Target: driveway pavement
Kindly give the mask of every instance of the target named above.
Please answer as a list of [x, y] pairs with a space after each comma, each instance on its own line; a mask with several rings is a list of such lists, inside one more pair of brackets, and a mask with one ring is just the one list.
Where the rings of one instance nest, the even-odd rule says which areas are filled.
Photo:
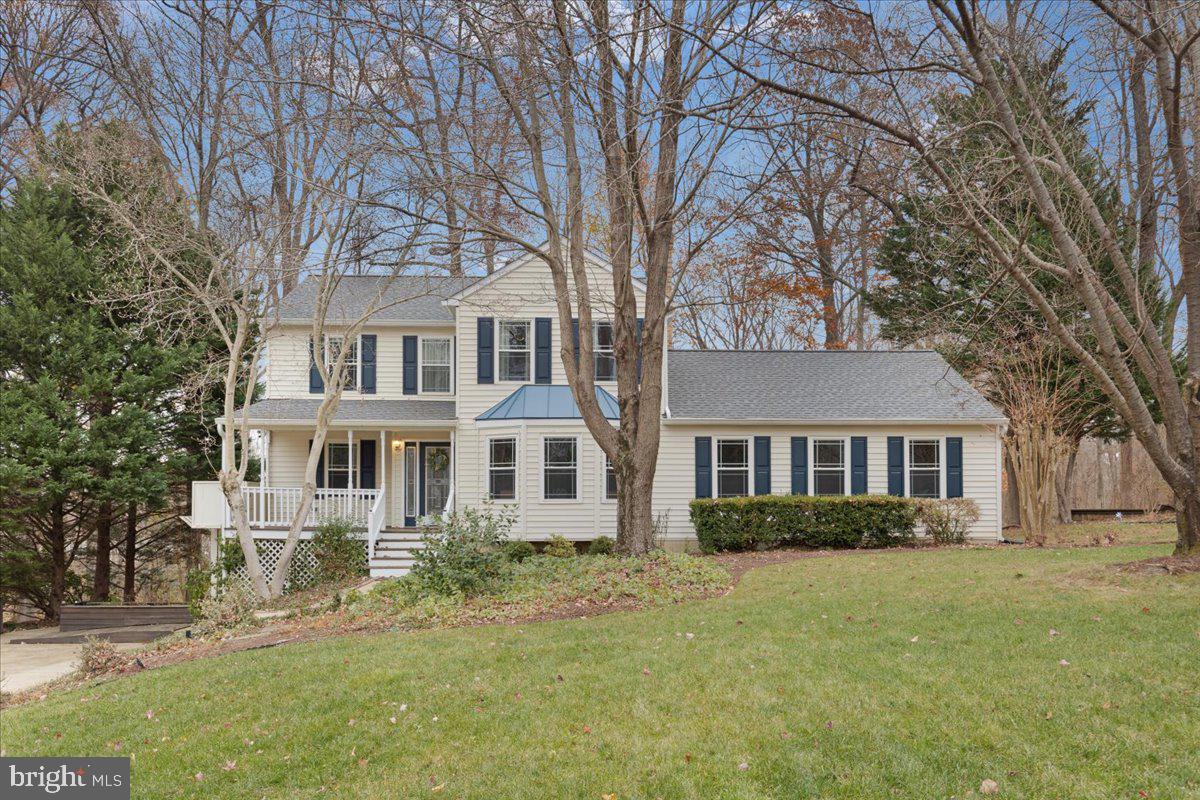
[[[20, 632], [0, 634], [0, 691], [7, 693], [20, 692], [54, 680], [69, 674], [76, 668], [83, 644], [45, 643], [12, 643], [8, 640], [17, 636]], [[145, 645], [134, 643], [115, 645], [118, 649], [124, 651], [136, 649]]]

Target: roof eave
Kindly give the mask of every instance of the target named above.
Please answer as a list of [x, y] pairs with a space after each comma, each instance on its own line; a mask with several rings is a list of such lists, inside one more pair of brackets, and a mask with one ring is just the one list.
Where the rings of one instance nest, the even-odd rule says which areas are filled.
[[815, 418], [755, 417], [693, 417], [681, 416], [676, 412], [672, 417], [663, 419], [664, 424], [688, 425], [703, 424], [788, 424], [813, 426], [840, 424], [909, 425], [1006, 425], [1009, 421], [1004, 417], [956, 417], [934, 418], [881, 418], [875, 417]]

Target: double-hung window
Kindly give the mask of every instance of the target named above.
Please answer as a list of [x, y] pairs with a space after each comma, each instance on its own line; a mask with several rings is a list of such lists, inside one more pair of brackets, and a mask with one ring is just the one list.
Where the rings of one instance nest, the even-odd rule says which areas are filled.
[[548, 437], [543, 440], [543, 498], [549, 500], [573, 500], [578, 498], [578, 440], [573, 437]]
[[332, 443], [327, 444], [326, 469], [326, 486], [331, 489], [345, 489], [352, 488], [352, 464], [357, 445], [353, 449], [349, 443]]
[[526, 382], [530, 380], [531, 348], [530, 321], [500, 321], [499, 326], [499, 341], [498, 345], [499, 377], [500, 381], [517, 381]]
[[939, 498], [941, 493], [941, 442], [936, 439], [916, 439], [908, 441], [909, 484], [910, 496], [920, 498]]
[[[343, 389], [350, 391], [357, 390], [359, 383], [359, 351], [357, 338], [353, 338], [349, 342], [343, 370]], [[326, 367], [331, 373], [334, 368], [335, 363], [346, 341], [345, 337], [339, 336], [328, 336], [326, 340]]]
[[841, 439], [831, 439], [825, 440], [817, 439], [813, 445], [813, 461], [814, 489], [816, 495], [846, 495], [845, 442]]
[[594, 375], [594, 381], [616, 381], [616, 364], [614, 350], [614, 331], [612, 323], [607, 321], [599, 321], [594, 323], [593, 351], [595, 368]]
[[607, 454], [604, 454], [605, 466], [604, 500], [616, 500], [618, 494], [615, 470], [611, 460]]
[[451, 389], [451, 340], [447, 338], [422, 338], [421, 343], [421, 391], [429, 393], [449, 393]]
[[718, 439], [716, 444], [717, 452], [717, 497], [725, 497], [748, 496], [750, 482], [749, 473], [749, 443], [747, 439]]
[[489, 439], [488, 488], [489, 498], [493, 500], [514, 500], [516, 496], [516, 437], [511, 437]]

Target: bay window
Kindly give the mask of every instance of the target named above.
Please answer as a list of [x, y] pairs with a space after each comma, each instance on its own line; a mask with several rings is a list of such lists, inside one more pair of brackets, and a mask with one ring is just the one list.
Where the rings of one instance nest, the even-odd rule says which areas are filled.
[[488, 486], [489, 498], [493, 500], [514, 500], [516, 496], [516, 439], [512, 437], [489, 439]]
[[543, 498], [549, 500], [573, 500], [578, 498], [578, 440], [573, 437], [548, 437], [543, 440]]

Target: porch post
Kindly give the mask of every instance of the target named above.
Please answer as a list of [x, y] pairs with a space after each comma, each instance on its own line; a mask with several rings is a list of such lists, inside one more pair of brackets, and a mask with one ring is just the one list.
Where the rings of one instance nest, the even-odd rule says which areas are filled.
[[260, 467], [260, 487], [264, 489], [269, 485], [268, 475], [271, 434], [271, 430], [264, 430], [262, 433], [262, 457]]
[[[229, 465], [229, 460], [226, 448], [226, 431], [222, 420], [217, 420], [216, 425], [220, 440], [221, 452], [221, 469], [222, 473], [227, 472]], [[225, 530], [230, 526], [230, 509], [227, 501], [223, 503], [223, 524], [221, 535], [223, 538]]]
[[385, 520], [387, 517], [387, 497], [386, 493], [389, 456], [389, 452], [387, 448], [387, 437], [385, 429], [379, 430], [379, 444], [378, 448], [379, 456], [379, 463], [377, 469], [377, 473], [379, 476], [379, 490], [382, 501], [380, 508]]

